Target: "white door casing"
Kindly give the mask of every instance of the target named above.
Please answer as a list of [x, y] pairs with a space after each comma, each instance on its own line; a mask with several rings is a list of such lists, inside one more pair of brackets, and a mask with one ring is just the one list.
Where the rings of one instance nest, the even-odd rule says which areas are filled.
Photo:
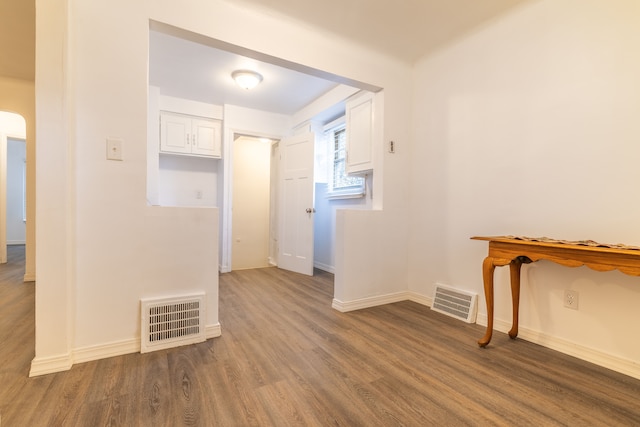
[[283, 139], [280, 143], [281, 160], [280, 179], [280, 219], [279, 236], [278, 267], [284, 269], [308, 275], [313, 275], [313, 234], [314, 212], [313, 204], [314, 196], [314, 134], [310, 132]]

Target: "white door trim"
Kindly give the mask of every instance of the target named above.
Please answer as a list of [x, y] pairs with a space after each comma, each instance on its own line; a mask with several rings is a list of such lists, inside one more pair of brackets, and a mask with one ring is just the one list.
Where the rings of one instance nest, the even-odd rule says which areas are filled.
[[232, 188], [233, 170], [233, 143], [237, 135], [241, 135], [262, 138], [268, 138], [274, 140], [279, 140], [283, 137], [280, 135], [269, 135], [261, 132], [244, 129], [226, 127], [226, 125], [223, 130], [223, 150], [222, 154], [223, 164], [222, 191], [222, 206], [220, 210], [220, 244], [219, 267], [220, 273], [226, 273], [232, 271], [232, 224], [233, 192]]

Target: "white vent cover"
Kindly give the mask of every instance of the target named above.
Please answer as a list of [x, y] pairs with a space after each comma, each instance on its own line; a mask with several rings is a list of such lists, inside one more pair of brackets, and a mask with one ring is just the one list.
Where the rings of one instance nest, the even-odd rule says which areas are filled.
[[204, 323], [205, 317], [205, 294], [196, 294], [177, 297], [154, 299], [141, 299], [141, 353], [189, 344], [201, 342], [206, 340]]
[[477, 294], [448, 287], [436, 283], [434, 299], [432, 306], [432, 310], [451, 316], [469, 323], [475, 323], [477, 311]]

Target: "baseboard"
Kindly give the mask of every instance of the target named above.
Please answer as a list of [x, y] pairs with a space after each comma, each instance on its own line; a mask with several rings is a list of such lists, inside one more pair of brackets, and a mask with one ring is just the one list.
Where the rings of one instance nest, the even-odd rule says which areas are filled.
[[27, 243], [23, 240], [7, 240], [6, 244], [9, 245], [24, 245]]
[[[30, 377], [69, 370], [73, 364], [82, 363], [139, 352], [141, 347], [140, 338], [134, 338], [115, 342], [77, 348], [69, 354], [33, 360], [31, 366]], [[213, 338], [221, 336], [221, 326], [219, 323], [214, 325], [207, 325], [205, 328], [205, 335], [207, 339]]]
[[34, 273], [25, 273], [25, 275], [23, 277], [23, 281], [26, 282], [32, 282], [36, 281], [36, 277]]
[[205, 335], [206, 339], [215, 338], [221, 336], [222, 332], [221, 331], [221, 325], [222, 324], [218, 323], [214, 325], [206, 325], [205, 328]]
[[392, 303], [408, 300], [410, 294], [406, 291], [396, 293], [378, 296], [363, 298], [345, 302], [334, 298], [331, 307], [341, 312], [348, 312], [361, 309]]
[[432, 297], [428, 297], [421, 294], [415, 292], [409, 291], [408, 294], [408, 298], [409, 300], [426, 306], [431, 307], [433, 303], [433, 299]]
[[128, 354], [140, 352], [140, 338], [131, 339], [115, 342], [84, 347], [74, 349], [73, 354], [73, 363], [83, 363], [96, 360]]
[[42, 358], [35, 358], [32, 360], [29, 377], [33, 377], [43, 375], [70, 370], [73, 364], [73, 359], [70, 353], [60, 355]]
[[347, 301], [341, 301], [335, 298], [332, 303], [332, 308], [342, 312], [347, 312], [372, 307], [392, 303], [408, 300], [414, 302], [430, 307], [433, 302], [433, 298], [409, 291], [404, 291], [396, 293]]
[[326, 264], [314, 261], [314, 267], [323, 271], [328, 272], [333, 274], [336, 272], [335, 271], [334, 267]]
[[[117, 356], [140, 352], [141, 346], [139, 337], [127, 340], [75, 349], [73, 352], [73, 363], [81, 363]], [[214, 338], [221, 336], [221, 327], [219, 323], [218, 324], [205, 326], [205, 335], [206, 339]]]
[[[525, 327], [519, 326], [518, 338], [527, 341], [543, 346], [594, 364], [629, 376], [640, 380], [640, 366], [637, 361], [626, 359], [608, 354], [565, 339], [559, 338], [537, 331]], [[494, 331], [506, 333], [510, 330], [512, 323], [494, 318]], [[486, 314], [478, 314], [477, 323], [486, 326], [487, 322], [487, 318]]]

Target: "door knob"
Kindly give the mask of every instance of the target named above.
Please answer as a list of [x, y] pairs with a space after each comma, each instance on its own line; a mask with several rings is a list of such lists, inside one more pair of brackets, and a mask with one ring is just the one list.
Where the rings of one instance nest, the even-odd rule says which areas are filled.
[[313, 208], [307, 208], [306, 211], [306, 213], [311, 214], [311, 213], [315, 213], [315, 209]]

